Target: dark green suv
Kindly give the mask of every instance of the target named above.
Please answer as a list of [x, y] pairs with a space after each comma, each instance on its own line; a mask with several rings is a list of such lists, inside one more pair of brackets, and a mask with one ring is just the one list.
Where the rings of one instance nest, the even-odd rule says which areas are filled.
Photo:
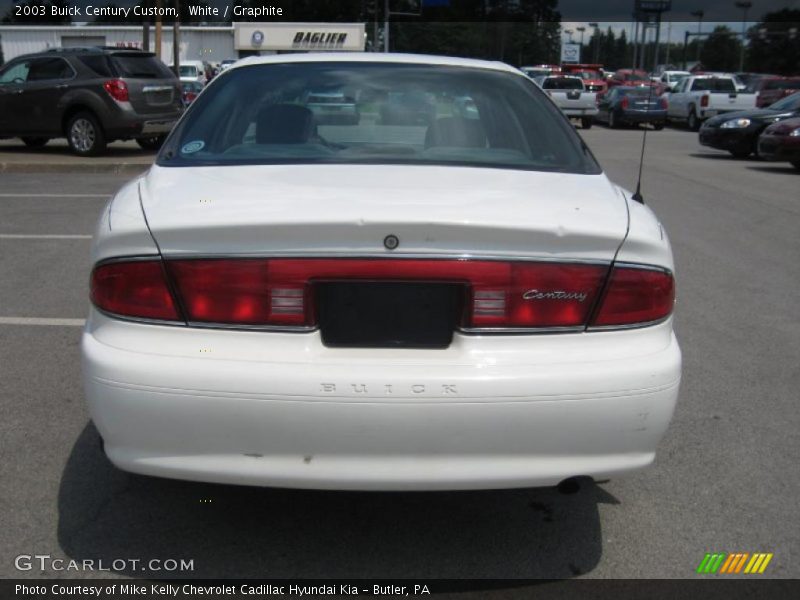
[[72, 150], [79, 155], [96, 155], [103, 152], [108, 142], [121, 139], [136, 139], [142, 148], [157, 150], [183, 111], [180, 81], [154, 54], [135, 50], [100, 47], [54, 49], [15, 58], [0, 68], [0, 137], [19, 137], [30, 147], [44, 146], [51, 138], [66, 137]]

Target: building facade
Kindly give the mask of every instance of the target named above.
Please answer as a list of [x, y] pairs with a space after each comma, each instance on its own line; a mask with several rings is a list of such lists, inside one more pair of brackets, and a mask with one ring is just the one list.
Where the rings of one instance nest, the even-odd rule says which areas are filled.
[[[363, 51], [365, 47], [365, 27], [363, 23], [280, 23], [236, 22], [229, 26], [182, 26], [180, 30], [180, 60], [202, 60], [214, 63], [227, 59], [259, 54], [306, 51]], [[5, 62], [20, 55], [37, 52], [56, 47], [93, 46], [116, 46], [142, 49], [143, 30], [141, 26], [97, 26], [93, 25], [43, 26], [0, 26], [0, 43]], [[173, 38], [172, 26], [166, 25], [162, 28], [161, 56], [165, 63], [172, 62]], [[150, 51], [155, 52], [155, 28], [150, 26]]]

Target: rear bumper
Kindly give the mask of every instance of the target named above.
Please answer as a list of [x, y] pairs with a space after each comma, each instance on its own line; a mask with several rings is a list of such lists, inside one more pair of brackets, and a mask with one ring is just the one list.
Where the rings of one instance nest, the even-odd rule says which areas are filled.
[[161, 113], [145, 114], [136, 113], [132, 110], [121, 110], [107, 117], [104, 125], [107, 135], [110, 139], [121, 138], [132, 138], [165, 134], [170, 132], [181, 116], [182, 111], [170, 111]]
[[321, 345], [318, 333], [297, 334], [196, 330], [115, 321], [93, 312], [84, 332], [82, 344], [85, 389], [92, 417], [105, 442], [106, 454], [119, 468], [143, 474], [222, 483], [321, 489], [400, 490], [485, 489], [554, 485], [571, 476], [608, 477], [649, 465], [673, 413], [678, 393], [681, 356], [669, 322], [641, 330], [538, 336], [475, 337], [458, 335], [446, 350], [386, 350], [328, 349]]
[[572, 117], [576, 118], [581, 117], [592, 117], [598, 113], [597, 107], [590, 108], [563, 108], [562, 110], [568, 117]]
[[666, 110], [643, 110], [639, 111], [635, 110], [627, 110], [619, 112], [619, 117], [622, 121], [634, 123], [666, 122], [667, 115]]

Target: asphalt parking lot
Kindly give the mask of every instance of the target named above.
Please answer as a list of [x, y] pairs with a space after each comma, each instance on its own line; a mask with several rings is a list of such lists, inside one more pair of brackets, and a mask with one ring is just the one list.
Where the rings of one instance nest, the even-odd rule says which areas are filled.
[[[4, 527], [0, 528], [0, 577], [92, 577], [84, 571], [15, 570], [14, 559], [19, 554], [47, 554], [64, 559], [193, 559], [194, 571], [183, 574], [122, 569], [121, 576], [263, 577], [278, 578], [571, 578], [690, 578], [706, 552], [774, 552], [766, 576], [800, 577], [800, 522], [797, 518], [800, 446], [800, 320], [795, 303], [800, 296], [800, 174], [789, 165], [740, 160], [699, 147], [696, 135], [678, 128], [649, 133], [643, 194], [669, 230], [676, 257], [678, 284], [677, 331], [684, 353], [684, 378], [678, 410], [653, 468], [625, 479], [583, 486], [577, 494], [562, 495], [553, 490], [440, 493], [346, 493], [237, 488], [138, 477], [119, 472], [105, 459], [82, 399], [79, 360], [80, 321], [86, 314], [90, 238], [97, 215], [110, 195], [130, 175], [93, 173], [0, 173], [0, 431], [1, 435], [0, 494]], [[634, 187], [642, 131], [595, 128], [582, 133], [613, 180]]]

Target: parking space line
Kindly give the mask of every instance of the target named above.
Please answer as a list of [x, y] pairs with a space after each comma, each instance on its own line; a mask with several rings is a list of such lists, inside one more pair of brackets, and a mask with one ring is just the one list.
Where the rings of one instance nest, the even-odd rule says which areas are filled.
[[85, 319], [66, 318], [49, 318], [27, 317], [0, 317], [0, 325], [23, 325], [46, 326], [56, 326], [81, 327], [85, 324]]
[[0, 198], [110, 198], [113, 194], [74, 194], [52, 193], [0, 193]]
[[66, 240], [75, 239], [91, 239], [93, 235], [77, 234], [0, 234], [0, 239], [62, 239]]

